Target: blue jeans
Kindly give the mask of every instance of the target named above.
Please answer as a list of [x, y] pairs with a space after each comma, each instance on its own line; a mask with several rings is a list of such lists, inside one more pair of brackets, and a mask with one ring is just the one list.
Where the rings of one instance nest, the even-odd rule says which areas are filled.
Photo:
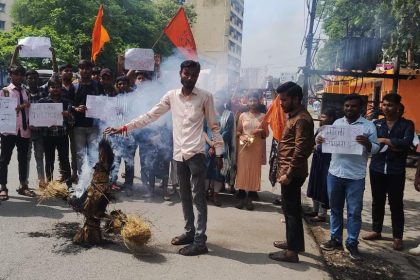
[[114, 152], [114, 163], [113, 169], [111, 173], [111, 183], [115, 183], [117, 182], [119, 170], [122, 159], [124, 160], [125, 164], [125, 185], [128, 187], [132, 187], [134, 178], [134, 160], [137, 147], [134, 142], [135, 141], [129, 138], [130, 137], [111, 136], [109, 141], [111, 142], [111, 146]]
[[74, 132], [75, 142], [77, 154], [77, 165], [79, 176], [82, 172], [82, 169], [84, 161], [87, 160], [89, 164], [89, 169], [95, 165], [98, 160], [98, 149], [99, 141], [101, 136], [100, 133], [99, 128], [95, 127], [74, 127]]
[[343, 235], [343, 212], [344, 204], [346, 201], [347, 209], [347, 229], [348, 237], [346, 241], [346, 246], [357, 246], [362, 221], [361, 216], [363, 205], [363, 195], [365, 187], [365, 178], [357, 180], [355, 180], [337, 177], [329, 173], [327, 179], [328, 194], [330, 202], [331, 214], [330, 221], [331, 233], [331, 237], [342, 243]]

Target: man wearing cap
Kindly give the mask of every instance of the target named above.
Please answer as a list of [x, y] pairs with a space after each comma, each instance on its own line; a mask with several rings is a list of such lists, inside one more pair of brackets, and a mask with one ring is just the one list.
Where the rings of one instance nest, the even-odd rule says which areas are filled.
[[114, 86], [113, 79], [112, 71], [108, 68], [105, 68], [101, 70], [100, 75], [100, 84], [102, 85], [105, 95], [112, 97], [116, 96], [117, 94], [116, 90]]
[[5, 200], [9, 199], [7, 186], [8, 166], [10, 162], [14, 147], [17, 146], [18, 160], [18, 166], [20, 186], [17, 190], [19, 194], [27, 196], [34, 197], [35, 195], [29, 188], [26, 182], [27, 168], [27, 157], [29, 144], [31, 133], [29, 126], [29, 108], [30, 106], [28, 94], [22, 86], [26, 71], [24, 67], [20, 65], [11, 65], [9, 68], [9, 75], [11, 82], [8, 87], [3, 88], [0, 92], [0, 97], [9, 97], [16, 98], [17, 102], [16, 112], [17, 116], [16, 121], [16, 133], [1, 133], [1, 140], [0, 167], [0, 200]]

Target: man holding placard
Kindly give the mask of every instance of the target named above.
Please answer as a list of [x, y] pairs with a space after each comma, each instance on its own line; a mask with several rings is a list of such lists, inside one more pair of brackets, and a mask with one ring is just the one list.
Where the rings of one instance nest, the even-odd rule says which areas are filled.
[[0, 200], [5, 200], [9, 199], [7, 185], [8, 166], [10, 162], [14, 147], [17, 145], [19, 178], [20, 185], [17, 191], [19, 194], [32, 197], [36, 195], [29, 188], [26, 182], [27, 170], [27, 157], [29, 144], [31, 133], [29, 126], [29, 109], [30, 105], [28, 96], [26, 92], [21, 86], [25, 76], [26, 70], [22, 65], [13, 65], [9, 67], [9, 75], [11, 82], [9, 86], [0, 91], [0, 96], [5, 97], [3, 96], [16, 98], [17, 102], [16, 112], [17, 116], [16, 121], [16, 131], [13, 133], [2, 133], [1, 138], [0, 169]]
[[71, 105], [70, 101], [65, 99], [61, 98], [61, 81], [57, 75], [50, 78], [47, 84], [49, 92], [49, 96], [40, 100], [39, 103], [43, 104], [50, 103], [59, 105], [61, 113], [64, 118], [60, 118], [60, 122], [46, 128], [46, 132], [43, 138], [45, 152], [46, 170], [46, 174], [48, 182], [53, 181], [53, 176], [55, 157], [55, 150], [57, 150], [58, 154], [60, 169], [62, 178], [61, 180], [71, 185], [71, 170], [69, 160], [69, 147], [68, 128], [72, 121], [72, 115], [69, 109]]
[[[361, 154], [355, 154], [351, 152], [343, 153], [343, 150], [331, 151], [332, 155], [327, 182], [328, 194], [330, 202], [331, 212], [330, 225], [331, 235], [331, 239], [320, 246], [324, 250], [331, 251], [337, 249], [342, 250], [343, 232], [343, 211], [344, 203], [347, 203], [347, 229], [348, 237], [346, 241], [346, 248], [349, 250], [351, 259], [360, 259], [360, 255], [358, 249], [358, 239], [362, 223], [361, 216], [363, 204], [363, 195], [365, 187], [366, 168], [369, 154], [375, 154], [379, 149], [375, 125], [361, 116], [363, 101], [362, 96], [355, 94], [350, 94], [345, 96], [344, 101], [344, 117], [335, 121], [333, 125], [336, 129], [327, 133], [322, 132], [316, 139], [317, 144], [328, 143], [334, 141], [343, 133], [350, 138], [347, 145], [353, 145], [352, 142], [356, 142], [362, 146]], [[361, 134], [355, 135], [356, 131]]]
[[98, 147], [99, 129], [98, 124], [95, 119], [86, 117], [86, 113], [87, 109], [86, 105], [87, 95], [102, 95], [103, 91], [102, 86], [97, 82], [92, 79], [92, 73], [93, 63], [88, 60], [81, 60], [78, 65], [80, 77], [79, 83], [74, 85], [75, 89], [74, 107], [73, 108], [75, 112], [75, 124], [74, 131], [77, 154], [77, 166], [79, 175], [81, 174], [84, 161], [86, 156], [91, 167], [96, 163], [98, 154]]

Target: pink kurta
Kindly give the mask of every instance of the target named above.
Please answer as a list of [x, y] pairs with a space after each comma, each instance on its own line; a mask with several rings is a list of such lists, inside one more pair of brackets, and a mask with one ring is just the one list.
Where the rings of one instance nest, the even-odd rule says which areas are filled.
[[[263, 147], [264, 140], [259, 136], [255, 136], [253, 143], [246, 146], [238, 144], [237, 173], [235, 185], [237, 189], [248, 191], [259, 191], [261, 184], [261, 166], [263, 162], [263, 153], [265, 150]], [[261, 123], [264, 116], [262, 113], [255, 115], [249, 112], [245, 112], [240, 115], [238, 122], [238, 132], [243, 135], [252, 136], [253, 131], [261, 126]]]

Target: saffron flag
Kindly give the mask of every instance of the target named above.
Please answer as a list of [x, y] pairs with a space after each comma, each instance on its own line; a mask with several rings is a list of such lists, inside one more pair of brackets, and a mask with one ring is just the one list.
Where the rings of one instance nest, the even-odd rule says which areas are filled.
[[197, 56], [196, 45], [194, 39], [184, 8], [180, 6], [180, 8], [175, 16], [165, 28], [164, 27], [164, 32], [175, 46], [189, 59], [197, 60]]
[[110, 41], [110, 38], [107, 31], [102, 24], [103, 12], [103, 5], [100, 5], [100, 7], [98, 13], [93, 30], [92, 35], [92, 61], [95, 62], [97, 56], [100, 51], [106, 42]]
[[281, 140], [283, 132], [285, 126], [286, 118], [283, 110], [280, 104], [280, 96], [278, 95], [273, 101], [273, 102], [267, 112], [263, 120], [263, 122], [269, 124], [271, 129], [273, 133], [273, 138], [279, 141]]

